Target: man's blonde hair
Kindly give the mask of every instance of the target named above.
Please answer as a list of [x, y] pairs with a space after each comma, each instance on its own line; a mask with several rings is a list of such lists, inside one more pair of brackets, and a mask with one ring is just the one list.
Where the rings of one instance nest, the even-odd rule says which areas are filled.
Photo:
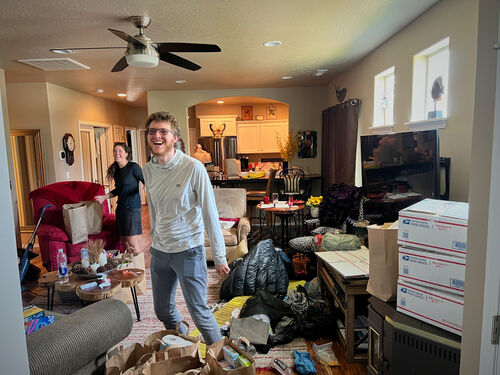
[[164, 111], [159, 111], [161, 112], [156, 112], [150, 115], [146, 121], [145, 125], [146, 129], [149, 129], [151, 123], [157, 121], [161, 122], [162, 121], [168, 122], [170, 123], [172, 132], [177, 136], [180, 137], [181, 133], [179, 125], [176, 119], [173, 115], [168, 112]]

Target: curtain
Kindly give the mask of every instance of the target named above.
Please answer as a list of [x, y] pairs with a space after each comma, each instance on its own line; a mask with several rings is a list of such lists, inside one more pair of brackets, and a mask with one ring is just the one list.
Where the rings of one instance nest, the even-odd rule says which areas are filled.
[[358, 117], [361, 103], [361, 99], [350, 99], [340, 104], [328, 108], [323, 111], [322, 130], [322, 190], [325, 191], [334, 183], [344, 183], [348, 185], [354, 185], [355, 181], [355, 170], [356, 152], [358, 128]]

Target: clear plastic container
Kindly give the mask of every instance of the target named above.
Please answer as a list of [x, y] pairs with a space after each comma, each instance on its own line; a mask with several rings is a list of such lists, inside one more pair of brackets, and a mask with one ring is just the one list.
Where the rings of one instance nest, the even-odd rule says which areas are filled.
[[59, 249], [57, 256], [58, 271], [58, 275], [59, 283], [64, 284], [65, 284], [69, 283], [69, 279], [66, 254], [65, 254], [63, 249]]

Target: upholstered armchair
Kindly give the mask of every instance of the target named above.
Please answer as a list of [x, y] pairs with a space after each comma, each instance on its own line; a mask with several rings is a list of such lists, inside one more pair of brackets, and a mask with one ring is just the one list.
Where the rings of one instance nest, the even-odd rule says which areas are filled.
[[[230, 228], [222, 228], [225, 243], [226, 245], [226, 258], [230, 258], [231, 254], [242, 240], [247, 238], [247, 236], [251, 229], [251, 225], [249, 220], [246, 216], [246, 206], [247, 202], [246, 197], [246, 190], [239, 188], [222, 188], [218, 189], [214, 189], [214, 194], [219, 215], [219, 217], [223, 222], [229, 219], [238, 219], [237, 224]], [[213, 260], [210, 245], [210, 241], [205, 233], [205, 245], [207, 253], [207, 260]]]
[[[42, 208], [49, 203], [51, 205], [46, 210], [42, 222], [37, 231], [38, 241], [43, 265], [50, 271], [57, 269], [57, 258], [58, 249], [62, 248], [65, 252], [68, 259], [68, 263], [72, 263], [81, 259], [80, 249], [85, 246], [86, 242], [76, 244], [72, 244], [65, 229], [62, 212], [62, 207], [64, 204], [92, 200], [95, 195], [100, 195], [105, 194], [104, 186], [98, 184], [81, 181], [66, 181], [52, 184], [46, 186], [35, 190], [30, 193], [29, 197], [32, 201], [34, 210], [34, 222], [38, 222]], [[109, 209], [107, 204], [103, 204], [103, 225], [102, 230], [99, 234], [89, 235], [89, 240], [93, 240], [100, 239], [104, 240], [106, 249], [116, 249], [123, 250], [115, 225], [115, 215], [109, 213]]]

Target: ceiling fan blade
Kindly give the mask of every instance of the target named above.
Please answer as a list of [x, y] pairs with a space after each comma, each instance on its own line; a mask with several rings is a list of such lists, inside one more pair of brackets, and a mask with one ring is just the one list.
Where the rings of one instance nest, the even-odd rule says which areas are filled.
[[121, 71], [128, 67], [128, 64], [125, 57], [122, 57], [115, 65], [111, 71], [112, 72], [116, 72]]
[[117, 30], [108, 28], [109, 31], [120, 38], [129, 43], [143, 45], [141, 46], [147, 47], [143, 42], [126, 33], [122, 31]]
[[221, 52], [221, 48], [216, 45], [212, 44], [186, 43], [178, 43], [174, 42], [172, 43], [169, 42], [165, 43], [155, 43], [160, 53], [163, 52]]
[[168, 52], [160, 52], [160, 58], [161, 60], [174, 65], [190, 70], [194, 71], [198, 70], [202, 67], [188, 60], [181, 57]]
[[78, 47], [74, 48], [54, 48], [49, 50], [57, 53], [57, 51], [70, 51], [89, 50], [93, 50], [112, 49], [124, 49], [127, 47]]

